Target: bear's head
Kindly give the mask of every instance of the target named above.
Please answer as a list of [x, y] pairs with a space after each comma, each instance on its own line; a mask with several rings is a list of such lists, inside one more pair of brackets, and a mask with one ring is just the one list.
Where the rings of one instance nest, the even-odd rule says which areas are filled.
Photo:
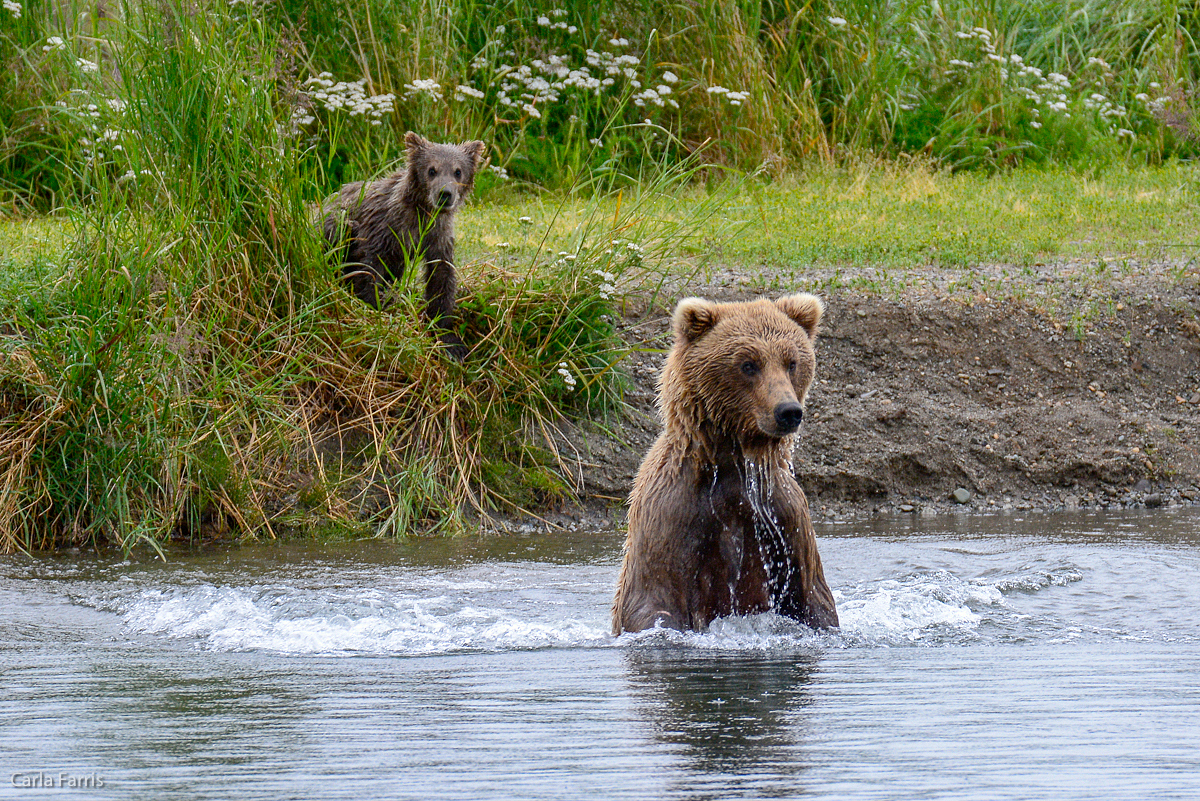
[[796, 432], [803, 417], [803, 404], [815, 372], [814, 338], [825, 307], [820, 299], [809, 294], [794, 294], [772, 302], [767, 300], [738, 303], [717, 303], [698, 298], [686, 298], [678, 303], [673, 316], [675, 340], [660, 380], [660, 405], [668, 431], [691, 440], [715, 436], [732, 438], [745, 449], [777, 442]]
[[472, 189], [476, 173], [484, 158], [486, 147], [482, 141], [475, 140], [460, 144], [434, 143], [409, 130], [405, 136], [409, 191], [414, 193], [414, 200], [428, 209], [439, 211], [452, 211], [458, 208]]

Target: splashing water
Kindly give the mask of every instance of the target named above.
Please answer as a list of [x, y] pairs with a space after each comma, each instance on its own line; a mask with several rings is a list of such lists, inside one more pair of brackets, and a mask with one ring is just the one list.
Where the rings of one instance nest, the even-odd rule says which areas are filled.
[[775, 608], [779, 599], [788, 596], [795, 571], [788, 535], [778, 517], [774, 505], [776, 486], [774, 473], [769, 464], [763, 464], [751, 459], [744, 459], [741, 464], [741, 474], [746, 497], [754, 514], [754, 532], [761, 560], [765, 568], [771, 609]]

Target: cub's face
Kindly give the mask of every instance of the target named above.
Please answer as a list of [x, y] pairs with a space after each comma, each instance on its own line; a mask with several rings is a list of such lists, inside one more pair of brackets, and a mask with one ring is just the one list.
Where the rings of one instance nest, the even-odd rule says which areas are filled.
[[461, 144], [449, 144], [433, 143], [410, 131], [406, 136], [407, 155], [406, 160], [411, 181], [421, 188], [421, 199], [432, 209], [452, 211], [458, 208], [472, 189], [475, 175], [484, 157], [485, 145], [480, 141], [473, 141]]
[[[813, 295], [801, 294], [770, 301], [720, 304], [690, 297], [678, 303], [673, 320], [677, 339], [666, 369], [675, 375], [663, 377], [664, 403], [695, 404], [695, 409], [683, 413], [694, 419], [705, 418], [747, 445], [757, 440], [780, 439], [796, 432], [803, 418], [803, 403], [815, 373], [814, 341], [824, 304]], [[672, 382], [684, 388], [668, 397]]]

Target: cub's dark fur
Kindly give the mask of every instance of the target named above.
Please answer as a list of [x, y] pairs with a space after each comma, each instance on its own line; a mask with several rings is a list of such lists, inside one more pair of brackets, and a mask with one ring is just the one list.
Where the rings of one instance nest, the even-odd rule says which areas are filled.
[[433, 143], [410, 131], [406, 135], [406, 167], [381, 181], [348, 183], [323, 207], [323, 232], [330, 243], [340, 248], [344, 276], [355, 295], [375, 308], [384, 304], [389, 284], [401, 278], [409, 263], [425, 262], [425, 315], [442, 329], [441, 338], [456, 358], [465, 357], [466, 349], [453, 331], [457, 278], [454, 262], [454, 215], [473, 187], [475, 174], [484, 157], [485, 144], [478, 140], [456, 145]]

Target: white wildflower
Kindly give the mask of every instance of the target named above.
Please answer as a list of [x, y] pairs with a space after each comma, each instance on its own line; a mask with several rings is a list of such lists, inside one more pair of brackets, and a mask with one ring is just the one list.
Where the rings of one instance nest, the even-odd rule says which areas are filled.
[[1123, 128], [1119, 128], [1116, 132], [1116, 134], [1119, 139], [1128, 138], [1132, 140], [1135, 136], [1134, 132], [1131, 130]]
[[455, 89], [455, 100], [461, 102], [467, 97], [478, 99], [483, 99], [485, 95], [484, 91], [479, 90], [474, 87], [465, 85], [458, 85]]
[[847, 24], [847, 19], [836, 16], [831, 16], [826, 18], [828, 22], [835, 27], [840, 28]]
[[426, 94], [435, 101], [442, 101], [442, 96], [440, 84], [434, 79], [416, 79], [411, 83], [405, 83], [405, 99], [411, 99], [422, 94]]
[[506, 33], [506, 26], [502, 24], [497, 26], [494, 31], [496, 35], [502, 35]]
[[523, 216], [518, 218], [517, 222], [522, 225], [530, 225], [532, 222], [532, 218], [528, 216]]
[[718, 85], [714, 86], [708, 87], [706, 91], [711, 94], [727, 94], [730, 90], [724, 87]]
[[1135, 99], [1141, 102], [1148, 102], [1150, 99], [1148, 94], [1144, 93], [1138, 93], [1135, 97]]
[[562, 362], [558, 364], [557, 372], [562, 378], [569, 390], [573, 390], [577, 386], [577, 382], [574, 376], [572, 375], [566, 362]]
[[551, 25], [551, 22], [549, 18], [545, 16], [539, 16], [536, 21], [537, 25], [547, 27]]
[[22, 15], [23, 8], [20, 3], [15, 2], [15, 0], [3, 0], [3, 7], [11, 14], [14, 19], [19, 19]]
[[1030, 126], [1036, 129], [1040, 129], [1042, 127], [1042, 123], [1037, 121], [1031, 121]]
[[80, 58], [76, 58], [76, 65], [80, 70], [81, 72], [88, 73], [98, 72], [98, 65], [95, 63], [86, 59]]
[[48, 52], [67, 49], [67, 45], [61, 37], [55, 36], [47, 38], [47, 44], [42, 48], [44, 52]]
[[663, 81], [669, 84], [673, 84], [678, 82], [679, 78], [673, 72], [667, 71], [663, 73], [662, 78]]
[[975, 65], [971, 62], [959, 59], [951, 59], [948, 63], [952, 66], [957, 66], [965, 68], [971, 68]]

